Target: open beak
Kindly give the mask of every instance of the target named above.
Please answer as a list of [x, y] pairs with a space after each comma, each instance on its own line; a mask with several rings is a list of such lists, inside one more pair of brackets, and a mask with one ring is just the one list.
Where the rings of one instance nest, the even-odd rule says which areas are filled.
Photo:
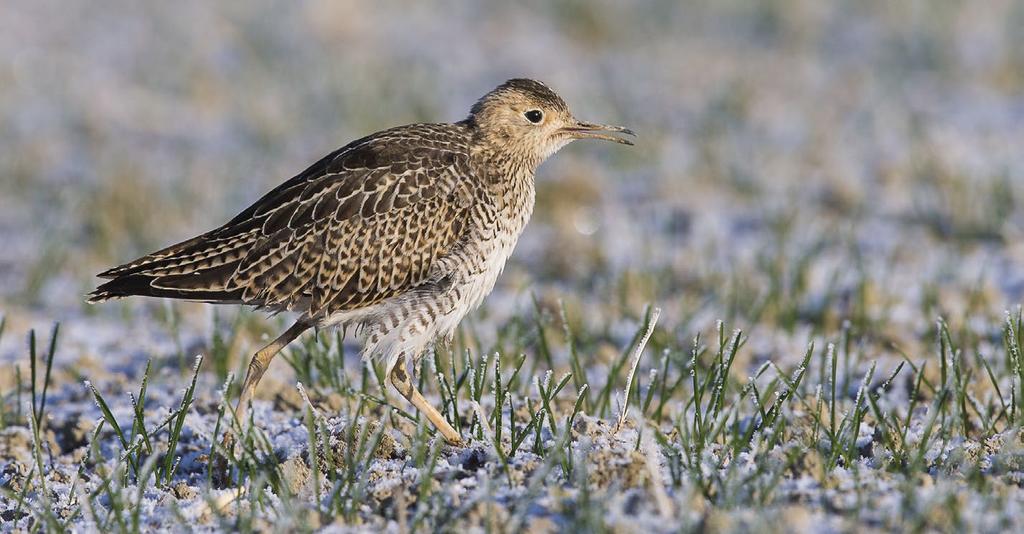
[[627, 145], [631, 145], [635, 144], [631, 140], [611, 135], [606, 132], [630, 135], [635, 137], [637, 135], [633, 131], [625, 127], [599, 124], [578, 121], [570, 126], [562, 128], [561, 131], [573, 138], [578, 139], [598, 139], [605, 140]]

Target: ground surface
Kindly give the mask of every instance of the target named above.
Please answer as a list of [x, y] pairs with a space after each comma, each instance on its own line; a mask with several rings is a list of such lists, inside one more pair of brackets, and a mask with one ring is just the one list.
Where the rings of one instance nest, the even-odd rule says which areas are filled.
[[[0, 312], [5, 318], [0, 347], [0, 530], [266, 530], [651, 531], [1020, 530], [1024, 525], [1024, 382], [1019, 305], [1024, 295], [1024, 10], [1020, 2], [861, 2], [844, 6], [814, 1], [645, 3], [563, 1], [526, 8], [455, 0], [439, 9], [423, 3], [379, 3], [372, 9], [344, 2], [148, 3], [108, 0], [102, 3], [34, 1], [0, 9]], [[537, 213], [491, 299], [467, 320], [455, 342], [429, 355], [420, 368], [424, 389], [468, 439], [466, 447], [446, 447], [357, 359], [358, 344], [331, 331], [305, 337], [274, 363], [255, 404], [256, 429], [242, 432], [231, 455], [216, 446], [232, 423], [223, 416], [225, 388], [233, 396], [247, 355], [286, 324], [239, 310], [136, 300], [90, 307], [81, 302], [100, 269], [213, 227], [319, 156], [360, 135], [399, 123], [460, 119], [477, 96], [513, 75], [546, 79], [584, 119], [629, 125], [641, 134], [633, 149], [577, 143], [540, 169]], [[656, 307], [661, 312], [624, 400], [634, 350]]]

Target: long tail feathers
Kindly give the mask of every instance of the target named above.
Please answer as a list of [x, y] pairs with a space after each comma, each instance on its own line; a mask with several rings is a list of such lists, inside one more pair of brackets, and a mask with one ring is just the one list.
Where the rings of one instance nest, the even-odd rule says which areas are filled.
[[217, 235], [216, 230], [168, 247], [98, 274], [100, 278], [110, 278], [87, 296], [87, 302], [94, 303], [129, 296], [144, 296], [226, 303], [239, 303], [242, 298], [242, 290], [229, 282], [232, 276], [256, 239], [256, 231], [247, 223], [237, 227], [238, 234]]
[[237, 303], [242, 301], [242, 288], [227, 288], [226, 280], [234, 270], [234, 265], [226, 264], [215, 268], [200, 270], [186, 274], [157, 276], [141, 273], [120, 275], [102, 284], [87, 296], [88, 303], [97, 303], [129, 296], [143, 296], [227, 303]]

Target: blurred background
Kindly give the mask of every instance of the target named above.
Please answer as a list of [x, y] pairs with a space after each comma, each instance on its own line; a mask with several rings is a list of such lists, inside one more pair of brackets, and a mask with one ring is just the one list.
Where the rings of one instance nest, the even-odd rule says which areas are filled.
[[469, 0], [426, 2], [253, 1], [242, 3], [42, 0], [5, 3], [0, 15], [0, 308], [17, 334], [3, 339], [5, 350], [22, 352], [24, 331], [59, 321], [121, 321], [160, 313], [164, 304], [139, 298], [95, 307], [82, 303], [99, 270], [218, 226], [274, 186], [351, 139], [397, 124], [460, 120], [478, 96], [510, 77], [534, 77], [554, 87], [582, 119], [628, 125], [640, 134], [635, 148], [576, 142], [540, 168], [536, 214], [495, 294], [474, 321], [529, 312], [529, 298], [564, 299], [581, 321], [605, 325], [640, 315], [646, 302], [665, 308], [665, 329], [689, 332], [723, 317], [757, 333], [773, 352], [806, 342], [808, 332], [827, 331], [846, 321], [877, 340], [919, 337], [939, 314], [968, 326], [973, 318], [998, 319], [1024, 296], [1024, 5], [1015, 1], [827, 2], [808, 0], [478, 2]]

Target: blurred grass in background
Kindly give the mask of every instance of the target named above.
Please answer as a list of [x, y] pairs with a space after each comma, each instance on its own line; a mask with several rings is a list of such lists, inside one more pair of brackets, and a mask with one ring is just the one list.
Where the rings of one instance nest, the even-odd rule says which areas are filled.
[[407, 122], [459, 120], [477, 97], [510, 76], [533, 76], [554, 86], [583, 118], [630, 125], [641, 134], [639, 146], [624, 151], [578, 143], [541, 168], [536, 215], [501, 286], [518, 294], [547, 287], [581, 287], [598, 300], [620, 294], [635, 310], [655, 299], [677, 318], [697, 313], [786, 326], [832, 327], [852, 317], [879, 324], [968, 311], [962, 294], [984, 295], [976, 309], [997, 315], [1024, 295], [1024, 213], [1020, 207], [1024, 185], [1024, 3], [923, 2], [708, 1], [476, 3], [377, 2], [372, 10], [357, 2], [144, 3], [107, 0], [97, 3], [47, 1], [11, 4], [0, 11], [0, 174], [0, 308], [66, 319], [87, 309], [80, 301], [100, 269], [212, 228], [327, 152], [361, 135]]

